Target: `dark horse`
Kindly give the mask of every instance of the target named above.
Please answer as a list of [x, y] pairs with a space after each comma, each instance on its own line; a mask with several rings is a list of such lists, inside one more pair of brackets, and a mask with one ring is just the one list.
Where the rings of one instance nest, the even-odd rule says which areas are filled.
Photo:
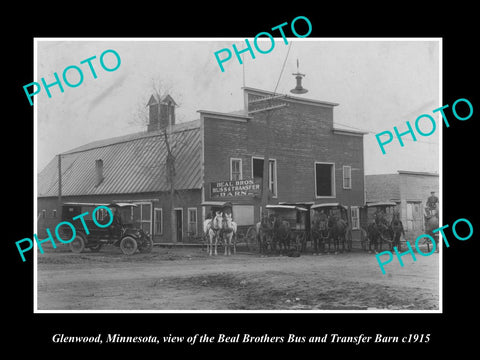
[[278, 243], [279, 250], [281, 254], [286, 253], [290, 247], [290, 243], [292, 235], [293, 235], [290, 227], [290, 223], [284, 220], [279, 216], [274, 218], [273, 223], [273, 230], [272, 249], [276, 254], [276, 248]]
[[273, 248], [272, 240], [273, 242], [273, 222], [274, 220], [272, 216], [268, 217], [267, 215], [264, 215], [259, 223], [256, 224], [257, 242], [258, 240], [259, 250], [260, 254], [266, 254], [268, 247]]
[[390, 239], [392, 238], [388, 223], [383, 216], [375, 216], [375, 220], [367, 226], [367, 231], [369, 242], [369, 252], [372, 252], [372, 244], [374, 247], [374, 252], [382, 251], [383, 242], [387, 242], [391, 243]]
[[329, 238], [330, 238], [328, 226], [328, 220], [326, 215], [322, 213], [321, 214], [315, 213], [313, 218], [312, 225], [311, 234], [314, 245], [314, 254], [318, 254], [322, 251], [326, 251], [326, 247], [325, 244], [327, 240], [330, 248], [330, 243]]
[[[439, 251], [438, 242], [439, 237], [438, 232], [434, 233], [433, 234], [433, 230], [438, 229], [439, 225], [438, 209], [426, 209], [425, 212], [425, 233], [433, 237], [435, 241], [436, 249], [435, 251], [438, 252]], [[425, 243], [427, 244], [427, 251], [430, 252], [430, 241], [425, 239]]]
[[403, 233], [404, 238], [405, 237], [405, 233], [404, 229], [403, 224], [400, 219], [400, 217], [398, 213], [394, 213], [392, 219], [390, 226], [390, 230], [392, 234], [392, 249], [393, 251], [393, 247], [397, 246], [398, 251], [401, 251], [401, 247], [400, 238]]
[[[345, 252], [346, 235], [347, 231], [347, 225], [346, 221], [333, 215], [334, 216], [330, 216], [328, 220], [329, 236], [333, 241], [334, 244], [335, 254], [337, 254], [339, 250], [340, 240], [342, 243], [342, 253]], [[330, 249], [330, 243], [329, 245], [329, 251]]]

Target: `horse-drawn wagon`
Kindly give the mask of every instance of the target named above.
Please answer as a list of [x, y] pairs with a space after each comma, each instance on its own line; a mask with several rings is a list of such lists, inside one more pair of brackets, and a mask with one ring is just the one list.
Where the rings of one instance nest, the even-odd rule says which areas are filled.
[[260, 252], [263, 253], [270, 251], [275, 253], [277, 250], [277, 245], [282, 253], [293, 252], [297, 254], [304, 248], [307, 237], [307, 232], [309, 229], [309, 224], [307, 221], [308, 210], [304, 207], [293, 205], [267, 205], [261, 222], [257, 226], [259, 236], [258, 240], [260, 248]]
[[216, 201], [204, 201], [201, 205], [207, 208], [206, 218], [204, 222], [204, 239], [207, 246], [207, 252], [212, 255], [214, 245], [216, 255], [216, 248], [219, 243], [225, 245], [225, 255], [230, 254], [230, 245], [233, 245], [233, 253], [236, 253], [236, 248], [238, 244], [242, 244], [249, 250], [253, 250], [258, 249], [256, 232], [254, 224], [249, 224], [242, 221], [236, 223], [233, 211], [233, 204], [230, 202]]
[[397, 246], [400, 250], [400, 235], [404, 233], [403, 226], [400, 220], [399, 214], [397, 210], [397, 203], [390, 201], [380, 202], [368, 203], [360, 208], [361, 243], [362, 245], [362, 249], [371, 252], [373, 246], [375, 252], [382, 251], [382, 247], [383, 243], [388, 244], [389, 248], [393, 250], [393, 246]]
[[311, 237], [314, 249], [314, 255], [322, 251], [327, 252], [326, 246], [328, 243], [328, 253], [331, 249], [331, 243], [333, 242], [335, 253], [339, 252], [340, 242], [342, 245], [342, 251], [350, 251], [352, 247], [352, 239], [350, 219], [348, 215], [348, 208], [338, 203], [326, 203], [322, 204], [316, 204], [311, 206], [311, 216], [310, 214], [311, 222]]

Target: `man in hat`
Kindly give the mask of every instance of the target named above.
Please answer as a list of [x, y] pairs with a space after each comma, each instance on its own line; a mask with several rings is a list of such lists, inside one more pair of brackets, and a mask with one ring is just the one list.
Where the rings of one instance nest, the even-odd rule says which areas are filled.
[[427, 198], [426, 207], [431, 210], [436, 210], [438, 206], [438, 201], [439, 203], [438, 197], [435, 196], [435, 192], [433, 191], [431, 191], [431, 196]]
[[111, 240], [116, 236], [120, 236], [121, 234], [121, 229], [123, 224], [120, 212], [118, 208], [117, 207], [113, 207], [113, 219], [112, 224], [108, 227], [109, 239]]
[[433, 217], [438, 214], [438, 201], [439, 203], [438, 197], [435, 196], [435, 192], [431, 190], [431, 196], [427, 198], [426, 206], [424, 210], [425, 221], [425, 225], [427, 228], [428, 224], [428, 221]]

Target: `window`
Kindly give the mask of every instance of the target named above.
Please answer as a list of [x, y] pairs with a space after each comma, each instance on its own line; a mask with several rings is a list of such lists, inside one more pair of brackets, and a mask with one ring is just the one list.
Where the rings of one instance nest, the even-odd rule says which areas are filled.
[[57, 217], [57, 211], [58, 210], [54, 209], [52, 211], [52, 217], [55, 218]]
[[242, 159], [235, 158], [231, 158], [230, 161], [230, 180], [242, 180]]
[[315, 185], [316, 197], [335, 197], [335, 175], [334, 177], [335, 172], [333, 163], [323, 163], [315, 162]]
[[197, 235], [197, 209], [195, 208], [188, 208], [188, 233], [191, 235]]
[[151, 204], [141, 204], [141, 226], [142, 230], [143, 230], [150, 233], [151, 231]]
[[352, 188], [351, 177], [351, 166], [343, 166], [343, 188], [346, 189], [350, 189]]
[[[269, 167], [268, 172], [269, 176], [268, 183], [269, 189], [272, 193], [275, 198], [277, 195], [277, 174], [276, 159], [269, 159]], [[252, 160], [252, 173], [254, 178], [263, 178], [263, 158], [259, 158], [253, 157]]]
[[44, 208], [41, 213], [42, 218], [45, 219], [46, 217], [46, 211]]
[[[95, 212], [95, 217], [98, 222], [102, 224], [107, 222], [110, 221], [110, 216], [108, 212], [105, 208], [98, 208]], [[108, 219], [108, 221], [104, 221], [107, 217]]]
[[163, 216], [162, 209], [160, 208], [155, 208], [154, 211], [154, 233], [155, 235], [159, 235], [163, 233]]
[[270, 160], [269, 163], [269, 188], [272, 192], [275, 197], [276, 195], [276, 162], [272, 160]]
[[356, 206], [352, 206], [350, 209], [351, 213], [351, 217], [352, 229], [355, 230], [360, 228], [359, 219], [359, 208]]
[[151, 227], [152, 223], [151, 218], [151, 203], [136, 203], [137, 206], [133, 208], [133, 217], [135, 221], [139, 223], [140, 228], [144, 231], [150, 233], [152, 232]]

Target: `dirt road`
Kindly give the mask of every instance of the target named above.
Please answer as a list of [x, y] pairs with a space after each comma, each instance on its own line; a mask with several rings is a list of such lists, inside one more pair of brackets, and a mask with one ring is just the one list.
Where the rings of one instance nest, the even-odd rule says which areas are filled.
[[361, 252], [333, 255], [289, 257], [282, 256], [262, 257], [256, 254], [238, 253], [230, 258], [223, 255], [210, 257], [200, 249], [174, 249], [154, 248], [150, 254], [122, 255], [117, 248], [107, 248], [98, 253], [73, 254], [65, 251], [38, 254], [37, 280], [38, 288], [38, 310], [278, 310], [358, 310], [381, 309], [430, 310], [439, 309], [439, 296], [438, 253], [425, 257], [418, 256], [414, 263], [410, 255], [402, 257], [406, 266], [400, 267], [396, 259], [386, 266], [387, 274], [383, 276], [374, 255]]

